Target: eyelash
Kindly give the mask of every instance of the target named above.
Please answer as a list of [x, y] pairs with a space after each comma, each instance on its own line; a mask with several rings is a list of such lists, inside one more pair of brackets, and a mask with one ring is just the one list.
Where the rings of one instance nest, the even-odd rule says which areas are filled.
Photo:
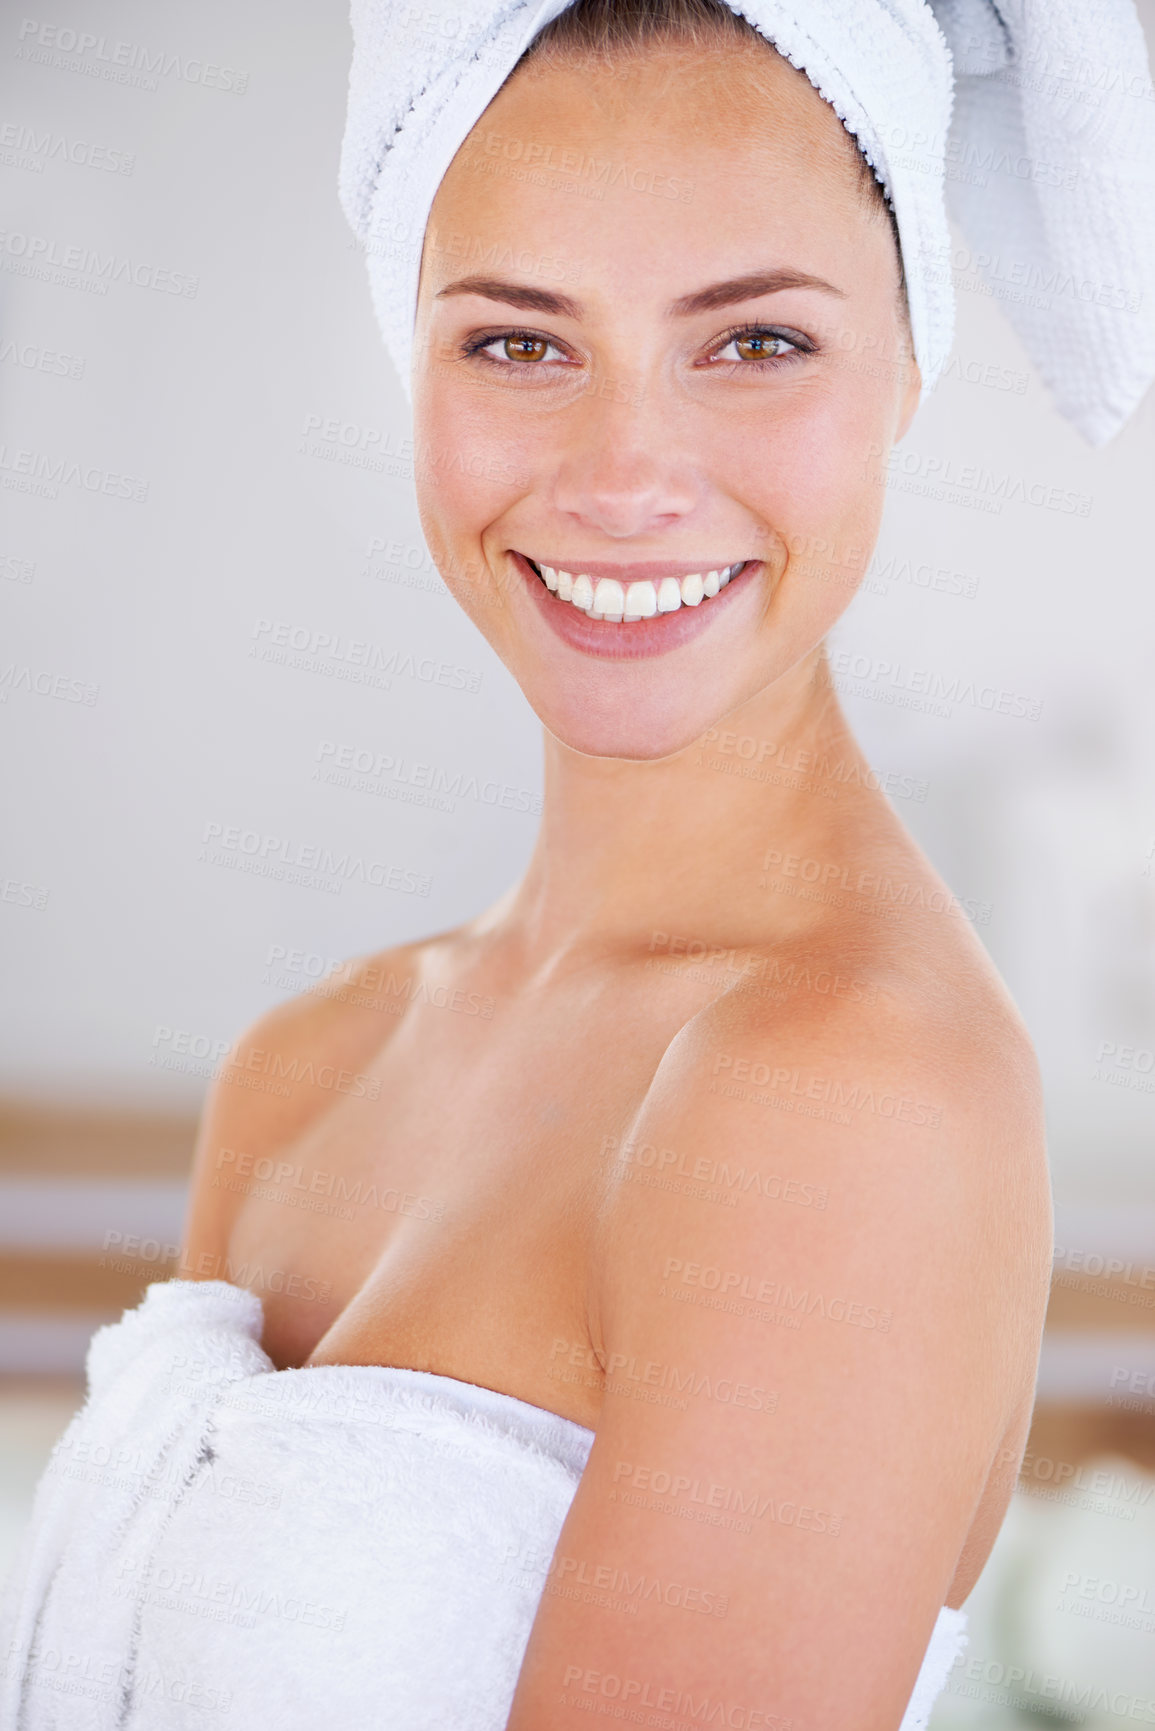
[[[711, 353], [743, 337], [762, 336], [787, 342], [792, 345], [790, 352], [758, 359], [707, 363], [713, 366], [728, 366], [748, 372], [774, 370], [796, 363], [806, 355], [816, 352], [817, 346], [799, 331], [755, 323], [733, 326], [718, 338]], [[561, 346], [543, 333], [523, 328], [506, 328], [465, 340], [459, 351], [460, 359], [479, 358], [484, 364], [509, 371], [526, 372], [541, 366], [542, 362], [520, 362], [497, 358], [484, 354], [485, 349], [497, 342], [518, 338], [545, 342], [556, 349]]]
[[817, 346], [801, 332], [789, 328], [775, 327], [756, 323], [737, 325], [724, 333], [715, 345], [715, 349], [725, 347], [737, 339], [753, 336], [766, 336], [791, 343], [791, 352], [777, 356], [737, 362], [715, 362], [712, 364], [739, 366], [744, 370], [753, 369], [757, 370], [776, 369], [795, 362], [807, 355], [816, 352]]

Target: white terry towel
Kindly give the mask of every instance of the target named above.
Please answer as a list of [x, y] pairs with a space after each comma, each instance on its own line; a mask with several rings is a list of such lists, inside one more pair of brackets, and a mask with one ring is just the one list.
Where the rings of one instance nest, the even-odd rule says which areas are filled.
[[[1133, 0], [726, 0], [810, 79], [852, 133], [891, 201], [900, 233], [915, 351], [927, 394], [948, 358], [954, 329], [954, 274], [977, 274], [999, 294], [1061, 411], [1092, 443], [1101, 444], [1123, 425], [1155, 376], [1155, 95]], [[385, 341], [407, 392], [421, 251], [433, 196], [456, 151], [539, 30], [566, 8], [568, 0], [459, 0], [446, 12], [399, 0], [352, 0], [354, 48], [339, 179], [342, 206], [366, 250], [372, 295]], [[947, 198], [969, 241], [964, 259], [952, 259]]]
[[[592, 1445], [593, 1431], [512, 1397], [430, 1373], [376, 1366], [331, 1366], [277, 1372], [258, 1344], [263, 1316], [259, 1296], [226, 1282], [177, 1280], [150, 1285], [142, 1304], [94, 1335], [88, 1354], [88, 1400], [57, 1446], [40, 1484], [14, 1572], [0, 1598], [0, 1723], [6, 1731], [229, 1731], [383, 1731], [504, 1731], [524, 1652], [561, 1528]], [[900, 1731], [921, 1731], [966, 1638], [966, 1613], [942, 1608]]]

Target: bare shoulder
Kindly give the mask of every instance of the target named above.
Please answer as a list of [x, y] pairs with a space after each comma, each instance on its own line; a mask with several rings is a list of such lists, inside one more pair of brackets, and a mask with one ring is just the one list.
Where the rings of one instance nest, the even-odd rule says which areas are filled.
[[605, 1398], [588, 1463], [560, 1536], [558, 1554], [575, 1579], [657, 1583], [628, 1617], [607, 1615], [597, 1594], [546, 1597], [536, 1617], [509, 1731], [549, 1723], [560, 1677], [596, 1695], [600, 1676], [655, 1678], [654, 1687], [768, 1706], [785, 1722], [883, 1729], [901, 1718], [941, 1606], [958, 1598], [989, 1491], [1033, 1380], [1050, 1276], [1050, 1212], [1034, 1054], [1006, 1000], [967, 947], [945, 954], [930, 942], [925, 967], [881, 946], [834, 969], [878, 989], [838, 997], [811, 982], [782, 1004], [750, 992], [728, 992], [691, 1020], [671, 1043], [606, 1179], [590, 1315], [592, 1344], [605, 1369]]
[[[1041, 1081], [1030, 1039], [998, 976], [970, 931], [943, 939], [924, 924], [907, 929], [904, 941], [831, 942], [779, 970], [791, 983], [784, 996], [734, 989], [690, 1021], [670, 1045], [619, 1155], [606, 1194], [598, 1289], [607, 1322], [638, 1264], [614, 1251], [640, 1230], [703, 1241], [716, 1257], [777, 1258], [815, 1198], [830, 1272], [895, 1257], [908, 1293], [941, 1285], [941, 1321], [960, 1303], [977, 1328], [993, 1324], [992, 1342], [1006, 1338], [1016, 1295], [1021, 1306], [1019, 1350], [1010, 1345], [1008, 1395], [1034, 1365], [1051, 1276], [1051, 1208]], [[711, 1187], [725, 1202], [702, 1207]]]
[[416, 996], [431, 959], [452, 942], [452, 932], [342, 962], [310, 988], [262, 1013], [236, 1040], [220, 1066], [203, 1111], [192, 1168], [180, 1270], [191, 1278], [212, 1278], [223, 1264], [237, 1200], [231, 1191], [212, 1182], [221, 1162], [240, 1149], [257, 1159], [287, 1146], [345, 1098], [372, 1096], [372, 1064], [397, 1031]]

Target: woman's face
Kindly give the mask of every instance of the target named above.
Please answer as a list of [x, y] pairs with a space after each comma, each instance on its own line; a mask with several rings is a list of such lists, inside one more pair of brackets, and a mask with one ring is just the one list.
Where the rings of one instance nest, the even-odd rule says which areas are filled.
[[[437, 193], [426, 234], [415, 337], [414, 398], [419, 507], [428, 544], [451, 590], [512, 672], [544, 725], [566, 745], [589, 755], [652, 760], [676, 752], [805, 660], [845, 607], [871, 555], [882, 509], [886, 451], [907, 425], [919, 394], [899, 297], [898, 263], [888, 221], [862, 190], [852, 147], [833, 111], [795, 70], [754, 42], [708, 53], [669, 47], [594, 70], [575, 62], [527, 67], [502, 88], [456, 156]], [[592, 613], [548, 587], [544, 569], [569, 574]], [[737, 568], [731, 579], [693, 605], [702, 587], [681, 580]]]

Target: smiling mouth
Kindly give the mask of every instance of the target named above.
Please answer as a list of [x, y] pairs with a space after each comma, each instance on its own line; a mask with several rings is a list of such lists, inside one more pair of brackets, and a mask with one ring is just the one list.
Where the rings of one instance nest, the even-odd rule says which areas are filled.
[[575, 573], [535, 561], [524, 554], [527, 563], [556, 599], [570, 604], [589, 618], [615, 623], [632, 623], [696, 606], [716, 595], [751, 562], [740, 560], [727, 566], [692, 572], [680, 577], [666, 576], [656, 580], [642, 580], [624, 584], [611, 577], [594, 578], [579, 571]]

